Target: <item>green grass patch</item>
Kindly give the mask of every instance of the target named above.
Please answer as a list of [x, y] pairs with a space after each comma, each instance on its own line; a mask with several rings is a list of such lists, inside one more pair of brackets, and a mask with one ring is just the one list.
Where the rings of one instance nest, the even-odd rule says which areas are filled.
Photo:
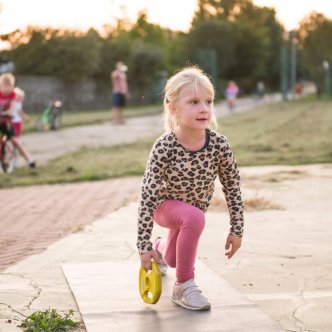
[[[290, 165], [320, 163], [332, 163], [332, 102], [321, 100], [302, 100], [259, 107], [255, 110], [245, 113], [235, 114], [219, 120], [219, 132], [227, 136], [240, 166], [271, 165]], [[48, 184], [98, 180], [135, 175], [142, 176], [144, 171], [148, 156], [155, 137], [148, 139], [140, 140], [134, 143], [107, 147], [93, 148], [83, 148], [79, 151], [51, 161], [45, 166], [39, 166], [35, 171], [23, 168], [17, 169], [12, 175], [0, 174], [0, 188], [39, 184]]]
[[266, 165], [289, 165], [319, 163], [332, 163], [332, 101], [302, 100], [298, 101], [277, 104], [261, 107], [256, 110], [251, 112], [238, 114], [219, 120], [219, 131], [226, 135], [231, 143], [233, 150], [236, 155], [239, 165], [243, 166]]
[[[63, 128], [79, 126], [96, 124], [101, 123], [107, 121], [111, 121], [112, 114], [110, 109], [108, 110], [97, 110], [75, 111], [63, 111], [62, 122], [62, 126]], [[132, 106], [125, 108], [124, 113], [124, 117], [127, 118], [139, 116], [158, 114], [162, 113], [162, 107], [159, 103], [158, 105]], [[32, 121], [24, 123], [24, 133], [32, 132], [37, 130], [37, 121], [41, 114], [32, 113], [28, 115], [30, 115]]]
[[128, 176], [142, 175], [144, 171], [149, 153], [151, 149], [154, 139], [140, 140], [132, 144], [126, 144], [107, 147], [93, 148], [84, 147], [74, 153], [55, 159], [44, 166], [39, 166], [35, 169], [20, 168], [15, 170], [14, 174], [0, 174], [0, 188], [19, 186], [62, 183], [69, 183], [87, 181], [93, 181]]

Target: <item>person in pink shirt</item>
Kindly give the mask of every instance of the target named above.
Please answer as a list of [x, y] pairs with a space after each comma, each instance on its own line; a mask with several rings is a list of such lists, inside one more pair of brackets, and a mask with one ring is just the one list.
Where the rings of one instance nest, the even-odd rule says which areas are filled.
[[123, 116], [123, 112], [128, 96], [128, 90], [127, 77], [126, 72], [128, 68], [122, 61], [116, 62], [115, 69], [111, 73], [112, 91], [113, 95], [112, 96], [112, 119], [115, 124], [123, 124], [124, 122]]
[[229, 81], [228, 85], [225, 91], [225, 92], [227, 103], [228, 106], [230, 111], [233, 112], [236, 105], [236, 101], [238, 93], [239, 93], [239, 89], [235, 82], [233, 81]]

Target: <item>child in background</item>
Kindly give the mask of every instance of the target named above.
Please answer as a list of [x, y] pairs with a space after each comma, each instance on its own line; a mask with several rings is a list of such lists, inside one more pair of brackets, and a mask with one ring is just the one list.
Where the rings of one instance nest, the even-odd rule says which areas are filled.
[[[241, 246], [243, 227], [243, 206], [240, 187], [240, 177], [234, 155], [226, 137], [219, 134], [209, 128], [210, 123], [215, 121], [213, 104], [214, 96], [214, 88], [208, 77], [198, 67], [189, 67], [183, 69], [168, 80], [165, 89], [164, 104], [166, 133], [156, 140], [149, 157], [143, 180], [141, 196], [138, 214], [138, 234], [137, 245], [139, 252], [142, 266], [147, 270], [151, 269], [151, 259], [158, 261], [162, 272], [165, 275], [167, 266], [176, 268], [176, 279], [171, 297], [171, 301], [178, 305], [191, 310], [208, 310], [211, 306], [207, 298], [202, 295], [194, 280], [195, 262], [199, 240], [205, 224], [205, 213], [210, 204], [214, 190], [215, 179], [219, 177], [228, 206], [230, 218], [230, 231], [225, 244], [226, 256], [230, 259]], [[161, 226], [169, 229], [167, 240], [159, 237], [152, 244], [151, 237], [154, 221]]]
[[25, 92], [21, 89], [19, 87], [15, 87], [14, 90], [16, 96], [14, 106], [12, 112], [12, 121], [14, 128], [15, 136], [18, 140], [20, 138], [22, 131], [22, 120], [29, 121], [30, 121], [30, 117], [24, 112], [23, 107], [23, 103], [25, 95]]
[[122, 61], [116, 62], [115, 69], [111, 73], [112, 91], [113, 89], [112, 102], [112, 112], [113, 122], [116, 124], [124, 124], [125, 122], [123, 116], [124, 107], [125, 107], [129, 93], [128, 94], [127, 74], [126, 76], [127, 67]]
[[[0, 111], [9, 116], [12, 116], [12, 113], [15, 106], [15, 102], [16, 96], [15, 92], [14, 92], [15, 80], [14, 76], [10, 73], [5, 73], [0, 76]], [[18, 150], [27, 163], [30, 168], [35, 168], [35, 163], [28, 154], [15, 137], [14, 128], [11, 120], [8, 127], [8, 123], [4, 124], [0, 124], [0, 131], [6, 135], [11, 140], [13, 144]]]
[[228, 85], [225, 91], [226, 98], [228, 106], [230, 111], [233, 112], [236, 105], [236, 101], [238, 93], [239, 93], [239, 89], [235, 82], [233, 81], [229, 81]]

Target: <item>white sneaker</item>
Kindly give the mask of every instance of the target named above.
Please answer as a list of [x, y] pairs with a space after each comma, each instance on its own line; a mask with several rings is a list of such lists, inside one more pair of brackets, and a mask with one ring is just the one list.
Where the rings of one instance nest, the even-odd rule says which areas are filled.
[[154, 242], [153, 245], [153, 249], [157, 252], [158, 256], [158, 262], [157, 262], [159, 266], [160, 271], [163, 277], [164, 276], [167, 274], [167, 269], [168, 267], [166, 263], [163, 259], [162, 254], [158, 251], [156, 249], [156, 245], [161, 239], [161, 237], [157, 237]]
[[193, 279], [191, 279], [182, 284], [173, 286], [173, 293], [170, 299], [174, 303], [180, 306], [190, 310], [209, 310], [211, 307], [211, 305], [207, 299], [202, 294], [201, 289], [200, 291]]

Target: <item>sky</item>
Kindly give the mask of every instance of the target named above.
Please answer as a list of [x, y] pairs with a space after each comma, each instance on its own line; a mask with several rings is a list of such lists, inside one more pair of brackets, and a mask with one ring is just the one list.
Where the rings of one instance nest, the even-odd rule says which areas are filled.
[[[2, 7], [0, 15], [0, 29], [2, 33], [7, 33], [19, 29], [24, 29], [27, 25], [42, 26], [40, 27], [50, 26], [56, 28], [66, 28], [86, 30], [91, 27], [101, 29], [103, 25], [115, 23], [116, 18], [124, 17], [124, 12], [134, 22], [139, 10], [147, 9], [148, 21], [175, 30], [188, 31], [191, 19], [196, 8], [196, 0], [84, 0], [0, 0]], [[321, 12], [327, 17], [332, 19], [332, 0], [254, 0], [255, 5], [273, 7], [276, 9], [278, 18], [287, 30], [295, 29], [301, 19], [312, 11]]]

